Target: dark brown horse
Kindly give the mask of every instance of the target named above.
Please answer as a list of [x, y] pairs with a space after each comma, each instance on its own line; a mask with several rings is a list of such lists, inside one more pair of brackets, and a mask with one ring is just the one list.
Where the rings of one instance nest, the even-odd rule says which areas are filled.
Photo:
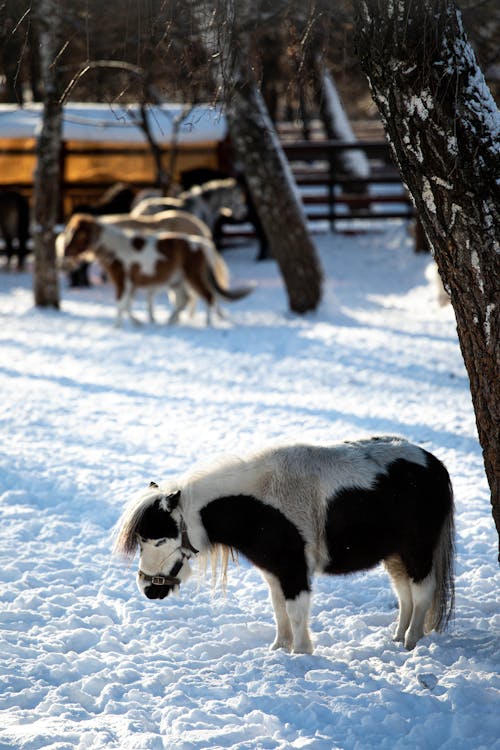
[[17, 254], [17, 269], [21, 271], [24, 267], [25, 259], [28, 252], [27, 247], [27, 241], [29, 237], [30, 210], [28, 200], [19, 192], [12, 190], [0, 190], [0, 231], [4, 241], [8, 266], [10, 266], [12, 257]]

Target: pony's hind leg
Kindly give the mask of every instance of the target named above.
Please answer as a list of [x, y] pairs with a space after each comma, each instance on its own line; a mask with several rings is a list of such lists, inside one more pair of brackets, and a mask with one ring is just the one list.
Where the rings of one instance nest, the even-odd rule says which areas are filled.
[[418, 641], [424, 635], [426, 615], [431, 607], [433, 602], [436, 586], [435, 576], [432, 570], [427, 577], [418, 583], [411, 580], [410, 584], [413, 606], [411, 621], [405, 635], [404, 644], [407, 649], [412, 650]]
[[272, 574], [267, 572], [263, 572], [264, 577], [269, 586], [272, 604], [273, 606], [276, 624], [276, 638], [270, 649], [274, 650], [282, 648], [291, 651], [293, 644], [293, 637], [292, 628], [286, 607], [286, 602], [279, 580]]
[[188, 305], [191, 305], [190, 314], [191, 318], [196, 304], [196, 297], [193, 292], [189, 291], [183, 280], [177, 284], [172, 285], [169, 295], [169, 297], [174, 306], [174, 309], [169, 317], [167, 324], [172, 325], [177, 323], [181, 314]]
[[155, 289], [148, 288], [146, 293], [147, 299], [148, 318], [150, 323], [155, 323], [154, 308], [154, 303]]
[[393, 641], [404, 642], [406, 633], [411, 621], [413, 609], [413, 603], [410, 579], [403, 563], [399, 556], [393, 556], [383, 561], [386, 569], [390, 576], [393, 587], [398, 599], [399, 611], [398, 621]]
[[405, 648], [412, 650], [424, 634], [426, 616], [432, 605], [436, 587], [435, 576], [432, 570], [425, 578], [417, 582], [408, 574], [406, 567], [399, 556], [393, 556], [383, 561], [390, 576], [399, 601], [399, 617], [394, 640], [404, 642]]

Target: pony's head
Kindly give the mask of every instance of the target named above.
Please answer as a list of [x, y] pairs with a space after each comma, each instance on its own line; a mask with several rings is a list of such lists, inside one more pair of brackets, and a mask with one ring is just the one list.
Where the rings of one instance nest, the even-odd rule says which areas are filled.
[[80, 260], [82, 255], [91, 251], [98, 231], [97, 225], [93, 216], [85, 214], [74, 214], [70, 219], [64, 230], [56, 238], [55, 244], [57, 259], [62, 266], [71, 268]]
[[140, 496], [136, 502], [131, 505], [122, 518], [115, 546], [115, 552], [129, 558], [133, 557], [138, 547], [140, 551], [140, 555], [137, 581], [139, 589], [150, 599], [162, 599], [180, 586], [181, 582], [187, 579], [191, 572], [189, 558], [197, 552], [190, 544], [179, 507], [181, 492], [177, 491], [169, 494], [161, 491], [157, 484], [152, 482], [147, 492]]

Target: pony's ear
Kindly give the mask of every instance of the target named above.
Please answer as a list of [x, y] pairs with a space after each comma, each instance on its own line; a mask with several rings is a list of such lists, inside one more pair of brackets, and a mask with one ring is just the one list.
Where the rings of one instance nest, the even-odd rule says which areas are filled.
[[181, 493], [179, 489], [178, 491], [169, 495], [165, 498], [167, 506], [168, 511], [170, 512], [175, 509], [178, 505], [180, 500]]
[[158, 489], [159, 487], [157, 483], [153, 481], [151, 481], [149, 485], [149, 489], [150, 488]]

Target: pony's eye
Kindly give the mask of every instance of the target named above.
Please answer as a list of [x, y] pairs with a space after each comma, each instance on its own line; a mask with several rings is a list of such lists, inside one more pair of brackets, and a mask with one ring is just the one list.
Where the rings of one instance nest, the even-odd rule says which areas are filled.
[[163, 538], [156, 541], [154, 546], [157, 547], [158, 547], [166, 543], [167, 542], [167, 538]]

